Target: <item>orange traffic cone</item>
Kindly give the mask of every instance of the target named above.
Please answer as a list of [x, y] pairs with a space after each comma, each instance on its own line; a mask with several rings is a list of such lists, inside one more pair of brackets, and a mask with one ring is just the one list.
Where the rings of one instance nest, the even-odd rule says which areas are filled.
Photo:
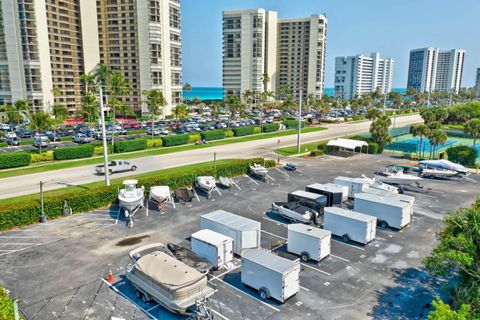
[[108, 279], [109, 283], [113, 283], [115, 281], [111, 270], [109, 272]]

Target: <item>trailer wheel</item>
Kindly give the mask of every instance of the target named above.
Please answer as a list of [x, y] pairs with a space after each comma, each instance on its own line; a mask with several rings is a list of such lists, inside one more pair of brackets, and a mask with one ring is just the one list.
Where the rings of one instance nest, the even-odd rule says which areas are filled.
[[135, 294], [138, 299], [143, 299], [143, 294], [139, 289], [135, 288]]
[[270, 296], [269, 292], [267, 288], [262, 287], [262, 288], [259, 289], [259, 293], [262, 300], [267, 300], [271, 297]]
[[379, 221], [378, 226], [384, 229], [385, 229], [389, 227], [388, 223], [385, 221]]
[[150, 294], [149, 296], [147, 293], [143, 293], [142, 297], [142, 301], [145, 303], [149, 303], [151, 300]]
[[351, 240], [350, 236], [348, 234], [344, 234], [342, 237], [343, 241], [346, 242], [350, 242]]
[[310, 259], [309, 254], [306, 252], [302, 252], [300, 256], [301, 260], [304, 262], [308, 262]]

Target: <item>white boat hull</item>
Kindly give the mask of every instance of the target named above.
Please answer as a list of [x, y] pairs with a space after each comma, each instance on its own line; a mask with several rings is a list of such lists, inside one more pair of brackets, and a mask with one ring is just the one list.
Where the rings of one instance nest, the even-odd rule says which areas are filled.
[[291, 220], [297, 222], [304, 223], [308, 224], [308, 223], [312, 222], [312, 214], [303, 214], [276, 204], [277, 203], [272, 203], [272, 209], [271, 211], [275, 214], [277, 214], [288, 220]]
[[143, 207], [144, 197], [142, 196], [142, 197], [137, 199], [131, 200], [130, 199], [126, 200], [119, 198], [119, 204], [122, 209], [126, 212], [130, 213], [140, 207]]
[[210, 193], [215, 187], [215, 180], [213, 177], [207, 176], [200, 176], [202, 177], [197, 177], [196, 184], [200, 189], [208, 193]]
[[170, 200], [171, 196], [170, 190], [168, 186], [153, 186], [150, 190], [149, 196], [151, 200], [152, 200], [158, 203], [162, 203], [166, 201]]

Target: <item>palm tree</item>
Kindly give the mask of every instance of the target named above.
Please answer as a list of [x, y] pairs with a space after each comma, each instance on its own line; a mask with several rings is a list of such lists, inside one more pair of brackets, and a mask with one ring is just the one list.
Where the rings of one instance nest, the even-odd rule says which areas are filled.
[[62, 120], [66, 118], [69, 114], [66, 106], [62, 104], [54, 104], [52, 107], [52, 113], [56, 120]]
[[[185, 93], [190, 93], [192, 90], [192, 85], [190, 83], [186, 82], [183, 86], [183, 91], [187, 92]], [[187, 103], [188, 103], [188, 97], [184, 99], [186, 104]]]
[[465, 133], [471, 135], [473, 139], [473, 147], [474, 149], [476, 145], [476, 141], [480, 136], [480, 119], [478, 118], [474, 118], [465, 123], [464, 130]]
[[[440, 129], [436, 129], [431, 132], [431, 133], [429, 137], [430, 144], [433, 145], [433, 158], [435, 157], [436, 153], [437, 146], [441, 145], [445, 145], [448, 139], [448, 137], [445, 131]], [[432, 157], [432, 150], [430, 147], [430, 160]]]
[[149, 112], [152, 117], [151, 126], [152, 124], [152, 138], [153, 140], [154, 130], [154, 121], [156, 116], [160, 114], [163, 111], [159, 109], [162, 107], [163, 109], [167, 104], [167, 102], [163, 95], [163, 93], [159, 90], [153, 89], [149, 89], [151, 90], [145, 90], [144, 89], [143, 94], [145, 97], [144, 103], [146, 104]]
[[366, 118], [372, 120], [373, 120], [381, 116], [381, 113], [377, 108], [371, 107], [367, 110]]
[[242, 106], [243, 104], [239, 97], [238, 97], [234, 95], [228, 95], [225, 104], [226, 108], [230, 111], [229, 121], [227, 125], [229, 127], [230, 127], [230, 123], [232, 119], [234, 113], [242, 109], [243, 108]]
[[108, 65], [104, 64], [98, 64], [96, 67], [94, 72], [95, 84], [102, 87], [103, 89], [103, 96], [99, 98], [103, 100], [101, 101], [106, 101], [108, 104], [108, 94], [110, 87], [110, 81], [112, 73], [112, 71]]
[[242, 95], [244, 100], [247, 105], [249, 105], [253, 102], [254, 98], [254, 92], [251, 90], [246, 90]]
[[86, 118], [88, 122], [92, 122], [90, 121], [95, 120], [99, 117], [99, 110], [98, 108], [99, 102], [96, 97], [92, 92], [89, 92], [81, 98], [83, 103], [80, 113], [82, 117]]
[[279, 87], [278, 92], [278, 98], [281, 100], [286, 99], [290, 94], [291, 96], [291, 90], [290, 86], [289, 86], [285, 84], [281, 84]]
[[110, 73], [110, 87], [109, 91], [111, 95], [111, 97], [109, 101], [113, 108], [111, 121], [112, 125], [112, 149], [114, 146], [115, 129], [116, 121], [116, 108], [122, 104], [120, 97], [128, 93], [128, 83], [121, 73], [117, 72]]
[[423, 155], [423, 139], [430, 134], [430, 130], [428, 126], [424, 125], [418, 125], [412, 127], [412, 135], [415, 137], [420, 137], [419, 154], [418, 152], [419, 157], [422, 157]]
[[[30, 112], [26, 112], [27, 119], [29, 120], [29, 128], [37, 134], [40, 134], [45, 131], [49, 130], [54, 126], [54, 122], [50, 115], [43, 111], [38, 111], [34, 112], [32, 111], [28, 111]], [[39, 148], [41, 154], [41, 144]]]
[[263, 86], [264, 88], [263, 87], [264, 92], [266, 92], [268, 88], [267, 89], [268, 85], [268, 82], [270, 82], [270, 77], [267, 72], [263, 73], [261, 77], [261, 81], [263, 82]]
[[370, 132], [373, 140], [377, 143], [379, 147], [379, 151], [382, 152], [384, 147], [387, 143], [391, 142], [391, 138], [389, 134], [388, 129], [391, 124], [391, 118], [383, 114], [371, 123]]
[[96, 75], [92, 72], [88, 72], [90, 73], [83, 74], [81, 75], [80, 80], [84, 86], [85, 88], [84, 94], [86, 95], [90, 92], [94, 90], [93, 89], [95, 86]]
[[180, 104], [176, 106], [174, 110], [175, 118], [178, 120], [182, 121], [188, 118], [188, 111], [186, 105]]
[[14, 105], [5, 105], [5, 111], [7, 115], [7, 118], [9, 123], [14, 123], [15, 121], [18, 125], [23, 119], [23, 118], [21, 114], [16, 108]]

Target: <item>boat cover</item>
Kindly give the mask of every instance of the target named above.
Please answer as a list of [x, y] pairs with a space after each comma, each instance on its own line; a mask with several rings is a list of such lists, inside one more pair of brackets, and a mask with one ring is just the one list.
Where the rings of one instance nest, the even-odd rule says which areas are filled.
[[327, 146], [331, 146], [343, 148], [349, 150], [355, 150], [356, 148], [360, 148], [364, 146], [368, 147], [368, 143], [364, 141], [355, 140], [338, 138], [339, 139], [330, 140], [327, 144]]

